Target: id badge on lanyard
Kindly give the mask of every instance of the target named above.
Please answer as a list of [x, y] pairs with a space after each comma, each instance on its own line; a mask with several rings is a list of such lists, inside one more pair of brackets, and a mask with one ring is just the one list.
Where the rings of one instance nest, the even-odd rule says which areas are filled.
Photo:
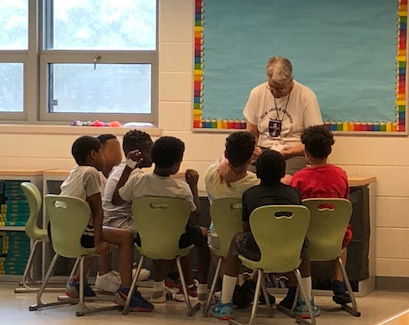
[[269, 131], [269, 135], [272, 137], [278, 137], [281, 135], [282, 125], [282, 120], [274, 119], [270, 120], [269, 119], [269, 123], [268, 127]]

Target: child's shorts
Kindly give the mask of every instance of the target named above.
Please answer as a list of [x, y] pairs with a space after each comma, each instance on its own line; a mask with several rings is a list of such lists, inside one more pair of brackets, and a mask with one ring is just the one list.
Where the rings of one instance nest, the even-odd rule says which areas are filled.
[[[250, 232], [244, 232], [237, 235], [236, 240], [236, 251], [233, 251], [233, 254], [236, 255], [240, 254], [246, 258], [255, 261], [259, 261], [261, 257], [261, 253], [252, 233]], [[300, 258], [304, 258], [308, 257], [308, 241], [309, 240], [305, 239], [300, 253]]]
[[[196, 226], [192, 227], [186, 228], [185, 233], [182, 234], [179, 240], [179, 247], [181, 248], [185, 248], [192, 245], [199, 247], [204, 246], [202, 245], [207, 245], [207, 238], [203, 235], [199, 226]], [[136, 234], [135, 238], [135, 242], [136, 242], [138, 246], [141, 246], [141, 242], [139, 234]]]
[[[82, 235], [81, 240], [81, 246], [84, 248], [94, 248], [95, 246], [94, 236], [88, 234], [86, 235]], [[52, 244], [51, 228], [50, 223], [48, 223], [47, 229], [48, 231], [48, 235], [51, 246]]]

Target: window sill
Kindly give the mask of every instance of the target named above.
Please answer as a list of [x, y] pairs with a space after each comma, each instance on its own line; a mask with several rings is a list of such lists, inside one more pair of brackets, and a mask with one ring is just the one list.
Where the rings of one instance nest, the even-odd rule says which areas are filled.
[[46, 134], [53, 135], [86, 135], [95, 136], [107, 133], [119, 136], [123, 135], [130, 130], [134, 129], [138, 129], [147, 133], [153, 137], [160, 137], [162, 134], [162, 129], [158, 128], [153, 125], [147, 125], [147, 123], [141, 123], [140, 127], [136, 124], [134, 128], [118, 127], [83, 127], [77, 126], [55, 125], [22, 125], [0, 124], [0, 134], [35, 134], [42, 135]]

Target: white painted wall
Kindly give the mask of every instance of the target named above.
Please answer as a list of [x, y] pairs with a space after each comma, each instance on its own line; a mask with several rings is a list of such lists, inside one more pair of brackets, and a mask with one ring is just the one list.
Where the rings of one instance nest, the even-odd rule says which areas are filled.
[[[376, 229], [371, 233], [377, 235], [377, 276], [409, 277], [409, 139], [405, 137], [381, 137], [337, 136], [330, 162], [341, 165], [351, 176], [378, 176]], [[163, 134], [179, 137], [186, 143], [186, 153], [182, 168], [195, 168], [203, 175], [208, 165], [223, 153], [225, 134], [194, 134], [191, 130], [193, 87], [193, 22], [194, 0], [162, 0], [160, 6], [160, 52], [159, 127], [163, 129]], [[36, 134], [0, 134], [0, 168], [70, 168], [75, 165], [70, 154], [70, 147], [76, 136]], [[202, 177], [199, 186], [202, 191], [204, 189]], [[266, 58], [273, 54], [266, 52]]]

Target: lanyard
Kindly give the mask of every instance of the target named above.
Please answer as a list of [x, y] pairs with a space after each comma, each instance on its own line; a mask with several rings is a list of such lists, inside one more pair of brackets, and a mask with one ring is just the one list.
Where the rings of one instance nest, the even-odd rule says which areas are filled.
[[280, 120], [278, 108], [277, 106], [276, 99], [273, 94], [273, 96], [275, 107], [276, 115], [276, 119], [281, 122], [283, 121], [284, 117], [287, 113], [287, 108], [289, 101], [292, 89], [291, 89], [288, 95], [287, 101], [284, 109], [283, 112], [281, 119]]

